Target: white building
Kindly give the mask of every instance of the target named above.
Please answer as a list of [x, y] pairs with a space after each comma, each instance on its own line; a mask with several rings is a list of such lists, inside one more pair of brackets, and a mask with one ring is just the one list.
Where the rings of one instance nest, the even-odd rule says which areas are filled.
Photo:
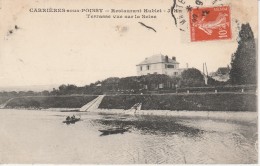
[[165, 56], [161, 54], [157, 55], [154, 55], [150, 57], [145, 58], [145, 60], [140, 63], [136, 65], [137, 69], [137, 74], [138, 76], [152, 74], [165, 74], [171, 76], [177, 76], [181, 75], [181, 74], [184, 69], [180, 69], [179, 67], [179, 63], [177, 62], [175, 57], [169, 58], [167, 55]]

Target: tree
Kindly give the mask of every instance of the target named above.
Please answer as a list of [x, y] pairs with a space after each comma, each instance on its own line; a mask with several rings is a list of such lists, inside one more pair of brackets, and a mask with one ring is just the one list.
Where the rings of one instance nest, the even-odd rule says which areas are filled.
[[188, 69], [184, 71], [183, 72], [181, 76], [181, 86], [186, 87], [197, 87], [204, 86], [204, 80], [203, 76], [199, 70], [194, 68], [189, 68], [191, 69]]
[[63, 84], [59, 86], [59, 94], [64, 95], [69, 94], [73, 94], [77, 93], [77, 91], [78, 87], [75, 85], [70, 84], [66, 85]]
[[45, 90], [43, 91], [42, 92], [43, 97], [44, 96], [48, 96], [50, 94], [49, 91]]
[[125, 90], [130, 90], [134, 89], [132, 90], [137, 90], [143, 87], [140, 85], [140, 81], [139, 81], [138, 77], [136, 77], [132, 76], [134, 77], [129, 77], [121, 78], [119, 81], [119, 88]]
[[102, 82], [102, 87], [103, 91], [107, 91], [116, 90], [118, 89], [118, 86], [120, 78], [116, 77], [110, 77], [108, 78], [103, 81]]
[[139, 78], [141, 86], [142, 85], [146, 85], [149, 90], [156, 90], [158, 89], [160, 84], [163, 84], [164, 86], [160, 88], [165, 88], [169, 87], [166, 85], [170, 85], [172, 84], [172, 80], [168, 75], [162, 74], [149, 74], [151, 75], [147, 75], [141, 76]]
[[257, 79], [256, 72], [256, 48], [254, 36], [253, 32], [249, 24], [248, 23], [246, 24], [242, 24], [241, 29], [239, 33], [238, 47], [236, 51], [232, 56], [231, 64], [230, 79], [231, 84], [256, 84], [256, 77]]

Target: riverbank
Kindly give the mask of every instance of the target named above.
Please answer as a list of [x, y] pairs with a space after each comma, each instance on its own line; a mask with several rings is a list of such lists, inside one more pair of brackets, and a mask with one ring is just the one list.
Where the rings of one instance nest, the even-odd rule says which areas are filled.
[[[237, 112], [209, 111], [190, 111], [192, 110], [187, 111], [183, 110], [184, 111], [159, 110], [139, 110], [135, 111], [135, 110], [113, 109], [97, 109], [89, 111], [88, 111], [84, 113], [91, 113], [110, 115], [115, 115], [113, 116], [123, 115], [121, 116], [128, 115], [135, 116], [135, 117], [144, 115], [161, 117], [159, 116], [168, 117], [178, 118], [205, 119], [223, 120], [226, 121], [235, 121], [253, 123], [257, 123], [258, 119], [258, 113], [256, 112]], [[81, 114], [85, 112], [81, 112], [80, 113], [79, 108], [57, 108], [35, 109], [30, 109], [22, 108], [24, 109], [19, 108], [21, 109], [0, 109], [0, 111], [15, 111], [19, 110], [24, 111], [44, 112], [65, 112], [69, 113], [69, 112], [78, 114], [79, 113]]]
[[202, 111], [243, 111], [256, 112], [257, 100], [257, 95], [252, 93], [194, 93], [186, 94], [171, 94], [149, 95], [111, 95], [105, 96], [99, 107], [101, 109], [123, 109], [127, 110], [131, 108], [134, 104], [138, 103], [142, 103], [141, 110], [158, 110], [189, 111], [187, 110], [195, 111], [193, 110]]
[[0, 97], [0, 105], [5, 103], [6, 102], [10, 99], [12, 98], [10, 97]]
[[258, 113], [256, 112], [233, 112], [213, 111], [181, 111], [161, 110], [140, 110], [136, 111], [132, 110], [114, 109], [99, 109], [94, 111], [99, 113], [106, 114], [119, 114], [134, 115], [136, 116], [141, 115], [145, 115], [164, 116], [175, 117], [184, 118], [182, 117], [189, 118], [193, 118], [212, 119], [228, 121], [237, 121], [252, 122], [256, 123], [258, 118]]
[[92, 95], [94, 96], [42, 96], [26, 97], [22, 97], [14, 98], [6, 103], [5, 107], [8, 108], [14, 108], [21, 109], [26, 108], [35, 109], [39, 109], [58, 108], [65, 108], [63, 109], [70, 108], [80, 108], [97, 97], [98, 96]]
[[[257, 95], [252, 93], [209, 93], [185, 94], [181, 94], [140, 95], [107, 95], [103, 97], [99, 102], [95, 104], [95, 110], [106, 110], [110, 112], [115, 109], [124, 110], [130, 110], [136, 103], [141, 103], [141, 111], [156, 111], [160, 112], [167, 111], [186, 111], [223, 112], [257, 112]], [[61, 109], [69, 111], [75, 111], [79, 110], [93, 101], [97, 99], [97, 96], [41, 96], [37, 97], [24, 97], [14, 98], [6, 102], [4, 108], [27, 109], [48, 109], [53, 110], [54, 108]]]

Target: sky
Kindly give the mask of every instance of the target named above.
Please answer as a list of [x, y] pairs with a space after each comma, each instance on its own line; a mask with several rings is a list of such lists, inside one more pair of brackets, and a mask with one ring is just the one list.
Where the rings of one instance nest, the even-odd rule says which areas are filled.
[[[232, 40], [200, 42], [190, 42], [183, 40], [189, 33], [188, 31], [184, 32], [175, 27], [173, 19], [169, 13], [162, 13], [156, 14], [157, 19], [88, 19], [85, 13], [45, 13], [29, 12], [29, 8], [59, 8], [80, 9], [84, 8], [117, 9], [169, 9], [172, 4], [172, 0], [137, 0], [133, 1], [119, 0], [102, 0], [98, 1], [90, 0], [85, 1], [81, 0], [70, 1], [62, 0], [57, 1], [51, 0], [26, 0], [22, 1], [18, 0], [2, 0], [0, 3], [0, 19], [3, 20], [0, 24], [0, 87], [11, 86], [28, 86], [33, 85], [72, 84], [83, 86], [98, 80], [103, 80], [109, 77], [123, 77], [136, 75], [136, 65], [147, 57], [157, 54], [161, 54], [170, 56], [175, 56], [180, 64], [180, 68], [185, 68], [187, 62], [190, 67], [194, 67], [202, 70], [203, 63], [207, 63], [209, 73], [210, 72], [216, 71], [218, 67], [225, 67], [230, 64], [232, 52], [233, 54], [238, 46], [236, 41], [237, 35], [236, 25], [233, 24], [233, 36]], [[221, 0], [231, 5], [231, 16], [233, 22], [237, 19], [240, 24], [249, 22], [256, 36], [257, 36], [257, 6], [256, 1], [248, 2], [250, 0]], [[156, 33], [142, 26], [137, 22], [142, 22], [156, 29]], [[19, 29], [14, 29], [16, 24]], [[13, 30], [10, 35], [10, 30]]]

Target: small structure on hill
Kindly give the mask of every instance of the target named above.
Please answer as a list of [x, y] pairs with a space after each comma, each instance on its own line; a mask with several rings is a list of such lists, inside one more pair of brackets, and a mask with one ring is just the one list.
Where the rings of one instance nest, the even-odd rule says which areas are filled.
[[223, 67], [217, 68], [219, 69], [215, 72], [211, 73], [212, 78], [218, 81], [220, 81], [224, 82], [229, 80], [230, 67], [228, 65], [227, 67]]

